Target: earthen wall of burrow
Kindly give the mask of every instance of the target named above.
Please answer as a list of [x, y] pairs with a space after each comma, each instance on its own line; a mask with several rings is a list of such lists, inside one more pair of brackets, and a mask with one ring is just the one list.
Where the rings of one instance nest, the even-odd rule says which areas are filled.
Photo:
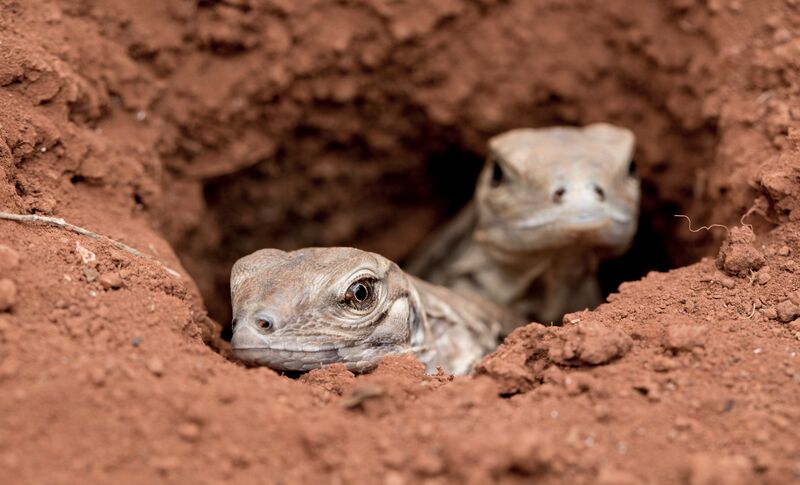
[[[217, 4], [198, 9], [189, 20], [174, 25], [193, 41], [176, 55], [160, 75], [170, 86], [157, 106], [175, 128], [164, 147], [168, 185], [181, 188], [164, 192], [164, 204], [188, 209], [164, 214], [165, 230], [200, 285], [212, 315], [223, 323], [229, 319], [227, 280], [230, 266], [239, 257], [261, 247], [294, 248], [313, 245], [355, 245], [400, 261], [434, 228], [440, 225], [469, 199], [490, 136], [514, 127], [606, 121], [633, 128], [638, 138], [637, 158], [644, 189], [642, 228], [632, 254], [607, 270], [606, 287], [611, 291], [620, 281], [637, 278], [649, 270], [684, 265], [713, 250], [713, 235], [688, 233], [673, 214], [684, 213], [699, 221], [708, 219], [719, 190], [749, 193], [749, 187], [703, 178], [714, 166], [719, 135], [717, 113], [704, 102], [720, 81], [719, 48], [708, 31], [687, 31], [685, 25], [707, 16], [703, 9], [607, 2], [587, 10], [581, 2], [452, 2], [415, 5], [413, 9], [322, 2], [314, 7], [237, 9]], [[152, 46], [140, 62], [158, 67], [165, 55], [161, 46]], [[750, 200], [747, 194], [716, 217], [730, 220]]]
[[[457, 0], [404, 7], [375, 2], [345, 5], [334, 2], [239, 4], [169, 2], [152, 11], [125, 6], [68, 10], [59, 34], [86, 47], [62, 54], [48, 53], [40, 66], [27, 65], [24, 52], [8, 64], [7, 84], [13, 90], [21, 68], [20, 100], [39, 102], [32, 130], [9, 139], [10, 168], [19, 207], [51, 213], [72, 187], [79, 191], [110, 188], [107, 198], [150, 219], [177, 251], [196, 280], [215, 319], [228, 319], [227, 274], [235, 258], [261, 247], [293, 248], [311, 245], [356, 245], [400, 261], [429, 233], [469, 199], [489, 136], [514, 127], [606, 121], [630, 127], [637, 133], [637, 159], [643, 183], [642, 229], [630, 256], [610, 268], [607, 288], [655, 269], [684, 265], [714, 251], [715, 234], [690, 232], [675, 213], [687, 214], [698, 223], [734, 223], [752, 206], [776, 220], [789, 217], [792, 185], [773, 178], [762, 184], [759, 166], [791, 166], [789, 132], [792, 116], [785, 99], [791, 85], [770, 55], [790, 55], [767, 49], [780, 26], [768, 25], [742, 33], [766, 41], [742, 47], [723, 35], [729, 17], [703, 4], [605, 2], [587, 7], [581, 2], [475, 2]], [[37, 170], [53, 160], [68, 184], [53, 182]], [[80, 127], [64, 137], [62, 127]], [[752, 205], [763, 192], [769, 197]]]

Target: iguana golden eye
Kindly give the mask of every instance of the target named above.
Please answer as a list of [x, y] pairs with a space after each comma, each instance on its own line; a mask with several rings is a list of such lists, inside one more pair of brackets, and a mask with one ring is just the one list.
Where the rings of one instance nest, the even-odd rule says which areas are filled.
[[344, 302], [350, 306], [357, 309], [362, 310], [369, 307], [372, 303], [374, 299], [374, 280], [367, 278], [363, 278], [351, 284], [347, 290], [344, 297]]

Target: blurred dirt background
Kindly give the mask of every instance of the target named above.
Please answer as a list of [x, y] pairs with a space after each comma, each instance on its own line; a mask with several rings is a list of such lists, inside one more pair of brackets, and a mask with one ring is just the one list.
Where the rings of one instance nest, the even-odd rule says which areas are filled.
[[[62, 217], [138, 248], [156, 258], [145, 259], [60, 229], [0, 221], [0, 483], [304, 483], [525, 483], [785, 483], [800, 479], [800, 290], [800, 2], [793, 0], [650, 0], [641, 2], [572, 0], [219, 0], [0, 0], [0, 210]], [[424, 375], [413, 359], [389, 359], [373, 374], [357, 377], [335, 367], [291, 379], [266, 369], [246, 369], [225, 359], [221, 335], [229, 317], [227, 278], [234, 259], [266, 246], [353, 245], [402, 261], [427, 233], [454, 213], [470, 196], [488, 137], [511, 127], [608, 121], [633, 128], [644, 191], [642, 231], [630, 255], [604, 269], [610, 301], [595, 311], [569, 315], [563, 327], [528, 326], [516, 333], [469, 378]], [[752, 225], [752, 229], [693, 231], [675, 213], [690, 215], [696, 224]]]

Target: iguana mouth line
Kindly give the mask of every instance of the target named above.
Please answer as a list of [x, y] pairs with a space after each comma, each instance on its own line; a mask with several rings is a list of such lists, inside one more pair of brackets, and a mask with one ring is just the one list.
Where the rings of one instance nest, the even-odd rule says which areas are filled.
[[363, 370], [373, 367], [385, 352], [371, 348], [358, 349], [359, 345], [348, 347], [342, 347], [324, 350], [279, 350], [267, 347], [241, 347], [232, 349], [237, 358], [250, 365], [266, 365], [276, 370], [295, 371], [308, 371], [324, 365], [339, 363], [346, 365], [348, 369]]
[[356, 347], [358, 345], [345, 345], [347, 346], [327, 347], [322, 347], [313, 350], [303, 349], [284, 348], [263, 346], [257, 347], [232, 347], [231, 349], [234, 351], [259, 350], [264, 351], [287, 352], [296, 353], [313, 353], [334, 351], [344, 349]]
[[545, 217], [535, 217], [523, 219], [517, 222], [514, 226], [519, 229], [536, 229], [556, 224], [571, 225], [582, 225], [596, 222], [608, 224], [613, 223], [626, 223], [630, 221], [631, 217], [618, 211], [608, 210], [600, 211], [587, 211], [571, 213], [563, 213]]

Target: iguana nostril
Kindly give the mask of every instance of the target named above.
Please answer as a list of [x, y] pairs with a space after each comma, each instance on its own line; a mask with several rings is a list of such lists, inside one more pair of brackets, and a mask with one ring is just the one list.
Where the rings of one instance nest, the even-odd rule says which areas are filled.
[[566, 189], [562, 187], [561, 187], [554, 191], [552, 198], [553, 202], [559, 204], [563, 202], [564, 195], [566, 194]]
[[600, 201], [604, 201], [605, 199], [605, 192], [603, 188], [598, 185], [594, 185], [594, 190], [598, 197]]

